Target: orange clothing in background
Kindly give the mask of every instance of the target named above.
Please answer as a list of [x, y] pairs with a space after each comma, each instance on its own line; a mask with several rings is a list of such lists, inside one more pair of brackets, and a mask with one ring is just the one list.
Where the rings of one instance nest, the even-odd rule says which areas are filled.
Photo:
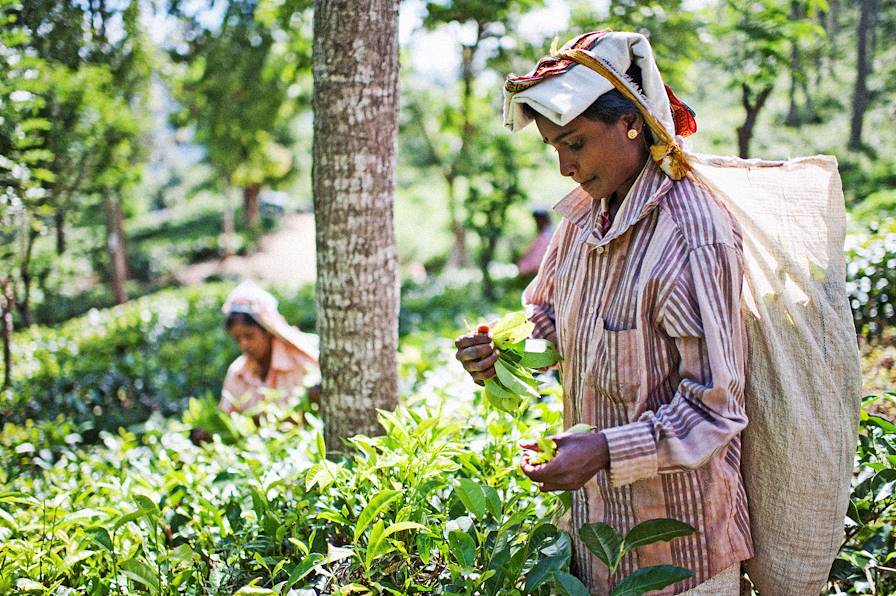
[[265, 390], [278, 390], [280, 394], [279, 400], [287, 400], [296, 390], [302, 386], [305, 375], [308, 371], [309, 357], [299, 350], [275, 336], [272, 341], [270, 369], [266, 379], [261, 378], [258, 365], [244, 354], [237, 358], [229, 367], [224, 381], [220, 406], [224, 412], [241, 412], [253, 407], [265, 399]]

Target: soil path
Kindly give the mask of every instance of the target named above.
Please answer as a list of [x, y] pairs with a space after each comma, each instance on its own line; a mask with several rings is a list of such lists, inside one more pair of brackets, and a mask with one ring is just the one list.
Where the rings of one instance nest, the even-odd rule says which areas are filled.
[[176, 277], [181, 284], [190, 285], [202, 283], [207, 277], [214, 276], [242, 279], [247, 277], [268, 286], [296, 286], [315, 281], [316, 271], [314, 216], [310, 213], [288, 214], [282, 218], [278, 229], [262, 238], [253, 254], [199, 263], [189, 266], [178, 273]]

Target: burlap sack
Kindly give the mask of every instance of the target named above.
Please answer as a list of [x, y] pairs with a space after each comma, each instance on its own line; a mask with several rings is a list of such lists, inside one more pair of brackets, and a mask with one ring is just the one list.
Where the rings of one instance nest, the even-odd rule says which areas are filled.
[[743, 473], [748, 495], [755, 557], [745, 564], [749, 575], [762, 596], [817, 596], [822, 590], [843, 537], [857, 437], [861, 382], [855, 330], [846, 293], [844, 256], [845, 208], [835, 157], [819, 156], [779, 162], [688, 155], [696, 176], [726, 204], [743, 227], [745, 260], [744, 311], [749, 343], [746, 396], [749, 424], [743, 436]]

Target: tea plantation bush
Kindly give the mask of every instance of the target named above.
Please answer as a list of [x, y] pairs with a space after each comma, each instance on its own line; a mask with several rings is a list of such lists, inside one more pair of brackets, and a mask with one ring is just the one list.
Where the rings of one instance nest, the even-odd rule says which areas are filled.
[[857, 332], [872, 340], [881, 336], [885, 329], [896, 326], [896, 312], [893, 305], [896, 301], [896, 221], [889, 219], [882, 223], [873, 225], [869, 233], [848, 238], [847, 247], [847, 284]]
[[[102, 432], [102, 445], [80, 448], [78, 435], [57, 436], [70, 429], [47, 423], [27, 428], [7, 424], [0, 436], [0, 483], [6, 487], [0, 498], [0, 593], [296, 594], [560, 594], [571, 551], [568, 537], [549, 522], [560, 505], [557, 496], [541, 494], [517, 469], [518, 440], [560, 425], [558, 397], [550, 396], [513, 416], [484, 409], [470, 382], [445, 350], [442, 362], [430, 361], [429, 372], [415, 384], [415, 391], [395, 413], [381, 413], [385, 437], [353, 437], [342, 458], [326, 461], [319, 421], [308, 413], [305, 424], [293, 413], [269, 410], [277, 422], [255, 426], [250, 417], [227, 417], [225, 436], [198, 448], [187, 440], [188, 423], [153, 417], [142, 434]], [[218, 415], [211, 400], [193, 403], [189, 417]]]
[[[103, 310], [92, 310], [88, 314], [55, 327], [34, 327], [16, 335], [14, 342], [13, 386], [0, 394], [0, 421], [22, 422], [28, 419], [53, 419], [62, 413], [92, 439], [100, 429], [112, 430], [140, 422], [156, 411], [168, 416], [182, 410], [190, 396], [218, 395], [226, 368], [239, 352], [224, 330], [220, 308], [232, 284], [212, 283], [197, 287], [164, 290], [124, 305]], [[464, 274], [423, 285], [406, 284], [400, 319], [402, 335], [422, 329], [448, 334], [463, 328], [463, 323], [498, 307], [476, 300], [476, 280]], [[315, 328], [313, 287], [308, 286], [297, 292], [274, 291], [280, 301], [280, 309], [286, 318], [308, 332]], [[519, 303], [518, 289], [507, 283], [502, 307], [515, 308]]]

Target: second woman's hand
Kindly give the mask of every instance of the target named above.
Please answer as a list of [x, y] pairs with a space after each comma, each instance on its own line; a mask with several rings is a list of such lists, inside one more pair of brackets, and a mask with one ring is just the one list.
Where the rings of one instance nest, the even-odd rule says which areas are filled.
[[[578, 490], [599, 471], [609, 466], [609, 451], [605, 436], [599, 432], [588, 432], [584, 433], [563, 433], [550, 437], [556, 442], [557, 452], [553, 459], [547, 463], [534, 465], [525, 457], [521, 463], [521, 470], [534, 482], [539, 483], [541, 492]], [[537, 444], [531, 441], [524, 441], [519, 444], [523, 449], [538, 451]]]

